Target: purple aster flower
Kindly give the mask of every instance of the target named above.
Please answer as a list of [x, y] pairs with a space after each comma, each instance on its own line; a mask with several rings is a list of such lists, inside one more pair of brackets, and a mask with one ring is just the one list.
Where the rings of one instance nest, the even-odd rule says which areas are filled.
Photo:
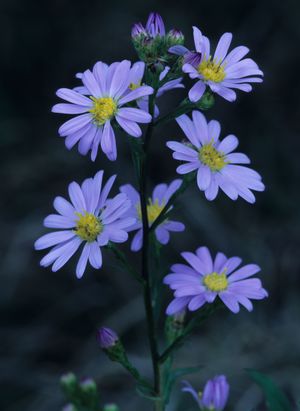
[[[151, 226], [158, 217], [172, 195], [178, 189], [183, 181], [178, 179], [173, 181], [170, 185], [164, 184], [160, 184], [155, 187], [151, 198], [149, 198], [147, 209], [149, 226]], [[133, 239], [131, 246], [131, 251], [139, 251], [142, 246], [142, 237], [143, 235], [140, 199], [138, 192], [129, 184], [120, 187], [121, 192], [127, 195], [133, 205], [128, 211], [127, 215], [136, 219], [136, 223], [130, 227], [130, 231], [138, 230]], [[168, 243], [170, 238], [170, 232], [182, 232], [186, 227], [180, 222], [174, 221], [167, 219], [158, 226], [155, 230], [156, 237], [159, 242], [164, 245]]]
[[229, 395], [229, 385], [225, 376], [223, 375], [219, 375], [210, 380], [208, 380], [204, 387], [203, 392], [197, 392], [188, 381], [183, 381], [184, 386], [182, 389], [183, 392], [187, 392], [191, 394], [197, 403], [201, 410], [222, 411], [225, 407], [227, 403]]
[[[228, 52], [232, 38], [232, 33], [224, 33], [221, 37], [213, 56], [210, 49], [210, 42], [208, 38], [202, 35], [201, 31], [197, 27], [193, 27], [194, 33], [194, 40], [196, 52], [201, 56], [201, 60], [189, 61], [188, 56], [185, 59], [185, 63], [182, 70], [189, 75], [191, 79], [199, 79], [189, 92], [189, 97], [192, 102], [198, 101], [202, 96], [207, 86], [214, 92], [229, 101], [234, 101], [236, 98], [236, 93], [231, 89], [238, 89], [249, 93], [253, 89], [249, 83], [255, 83], [262, 82], [261, 78], [256, 76], [262, 76], [263, 73], [252, 59], [248, 58], [243, 58], [250, 50], [244, 46], [235, 47], [229, 54]], [[186, 56], [187, 49], [184, 50], [181, 45], [181, 49], [171, 49], [170, 51]]]
[[78, 142], [78, 149], [81, 154], [86, 155], [90, 149], [93, 162], [97, 155], [99, 145], [110, 160], [116, 160], [117, 156], [117, 152], [115, 136], [111, 122], [115, 119], [119, 125], [125, 132], [134, 137], [140, 137], [142, 133], [138, 123], [149, 123], [152, 117], [146, 112], [137, 108], [129, 107], [122, 107], [128, 103], [153, 93], [153, 89], [148, 86], [142, 86], [128, 93], [130, 81], [131, 63], [126, 60], [109, 65], [99, 62], [95, 64], [92, 71], [87, 70], [80, 76], [84, 86], [74, 90], [63, 88], [57, 91], [57, 96], [69, 102], [68, 104], [64, 103], [56, 104], [52, 109], [53, 112], [67, 114], [80, 114], [65, 123], [59, 128], [59, 136], [66, 137], [65, 142], [67, 148], [70, 149]]
[[[133, 64], [130, 73], [130, 81], [129, 90], [135, 90], [141, 87], [145, 69], [145, 63], [140, 61]], [[157, 92], [156, 97], [162, 96], [166, 92], [178, 88], [184, 88], [184, 84], [181, 84], [182, 78], [183, 77], [175, 79], [166, 82], [159, 88]], [[149, 96], [144, 96], [137, 100], [137, 104], [139, 108], [143, 110], [148, 112], [149, 104]], [[159, 79], [160, 81], [164, 80], [168, 73], [171, 67], [166, 67], [160, 74]], [[156, 118], [159, 114], [159, 110], [156, 104], [155, 106], [154, 115]]]
[[251, 190], [259, 191], [263, 191], [265, 187], [261, 180], [261, 176], [255, 171], [239, 164], [249, 164], [250, 160], [245, 154], [232, 152], [238, 145], [238, 139], [233, 135], [229, 135], [221, 141], [219, 140], [220, 130], [220, 123], [215, 120], [211, 120], [208, 124], [203, 114], [198, 111], [193, 111], [192, 115], [193, 121], [186, 115], [179, 116], [176, 120], [188, 139], [189, 143], [181, 143], [174, 141], [167, 142], [167, 146], [174, 151], [172, 158], [186, 162], [177, 168], [178, 174], [187, 174], [197, 169], [197, 183], [200, 190], [205, 192], [205, 195], [208, 200], [214, 200], [218, 193], [219, 187], [230, 199], [235, 200], [240, 196], [250, 203], [255, 203], [255, 197]]
[[62, 197], [56, 197], [53, 204], [58, 214], [52, 214], [46, 217], [44, 221], [44, 226], [59, 230], [47, 234], [38, 239], [35, 243], [35, 249], [40, 250], [53, 247], [47, 255], [41, 260], [40, 264], [45, 267], [52, 265], [52, 271], [57, 271], [69, 260], [82, 244], [84, 244], [76, 269], [76, 274], [79, 279], [84, 273], [88, 261], [95, 269], [99, 269], [102, 265], [102, 260], [101, 247], [107, 245], [109, 241], [118, 243], [122, 243], [128, 239], [128, 227], [133, 225], [136, 219], [124, 215], [132, 205], [125, 194], [121, 193], [108, 200], [108, 196], [116, 176], [111, 176], [102, 189], [103, 171], [99, 171], [94, 178], [89, 178], [84, 181], [81, 186], [75, 182], [71, 183], [68, 188], [69, 195], [71, 202]]
[[97, 339], [101, 348], [103, 349], [107, 349], [110, 348], [116, 344], [119, 340], [119, 338], [117, 334], [111, 329], [107, 327], [101, 327], [98, 331], [97, 335]]
[[174, 292], [174, 299], [167, 308], [167, 315], [173, 315], [186, 307], [191, 311], [197, 310], [205, 304], [214, 302], [217, 296], [221, 299], [226, 306], [234, 313], [238, 313], [240, 308], [239, 304], [243, 305], [248, 311], [252, 311], [253, 307], [250, 299], [258, 300], [266, 298], [268, 295], [267, 291], [262, 287], [261, 281], [257, 278], [248, 278], [260, 271], [260, 267], [255, 264], [249, 264], [237, 269], [242, 261], [239, 257], [234, 257], [228, 258], [221, 252], [217, 253], [214, 262], [207, 247], [201, 247], [196, 250], [196, 253], [186, 252], [181, 253], [182, 257], [187, 261], [188, 265], [184, 264], [176, 264], [171, 267], [172, 273], [168, 275], [164, 278], [164, 283], [168, 285]]

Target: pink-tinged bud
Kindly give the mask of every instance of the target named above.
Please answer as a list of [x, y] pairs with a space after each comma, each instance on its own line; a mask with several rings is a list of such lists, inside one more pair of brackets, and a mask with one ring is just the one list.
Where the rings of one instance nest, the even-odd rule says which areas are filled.
[[154, 37], [159, 36], [165, 36], [165, 26], [162, 18], [158, 13], [154, 12], [151, 12], [149, 16], [146, 25], [146, 29], [150, 36], [154, 38]]
[[113, 347], [119, 340], [118, 336], [112, 329], [105, 327], [101, 327], [98, 331], [97, 336], [97, 340], [99, 344], [102, 349], [109, 349]]
[[179, 30], [175, 28], [172, 28], [168, 33], [168, 37], [173, 40], [176, 44], [180, 43], [180, 44], [184, 42], [184, 37], [183, 33]]
[[131, 31], [131, 35], [133, 39], [142, 36], [147, 36], [147, 32], [143, 25], [139, 22], [134, 24]]

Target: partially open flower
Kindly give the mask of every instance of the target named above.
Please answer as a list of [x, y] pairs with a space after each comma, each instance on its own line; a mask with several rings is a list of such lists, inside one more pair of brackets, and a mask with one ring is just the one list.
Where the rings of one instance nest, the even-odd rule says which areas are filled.
[[184, 386], [182, 389], [183, 392], [187, 392], [191, 394], [197, 403], [200, 409], [204, 411], [206, 410], [213, 411], [222, 411], [225, 407], [227, 403], [229, 394], [229, 385], [224, 375], [219, 375], [210, 380], [208, 380], [204, 387], [203, 392], [197, 392], [188, 381], [183, 381]]

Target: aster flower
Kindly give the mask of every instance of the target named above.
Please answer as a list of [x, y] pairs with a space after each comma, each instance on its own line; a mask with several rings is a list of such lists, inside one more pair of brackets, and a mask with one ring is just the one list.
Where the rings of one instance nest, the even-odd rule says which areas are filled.
[[81, 186], [75, 182], [71, 183], [68, 188], [69, 195], [71, 202], [62, 197], [56, 197], [53, 204], [58, 214], [52, 214], [46, 217], [43, 226], [59, 230], [44, 235], [35, 242], [35, 249], [40, 250], [53, 247], [47, 255], [41, 259], [40, 264], [45, 267], [52, 265], [52, 271], [56, 272], [72, 257], [83, 243], [83, 248], [76, 269], [76, 274], [79, 279], [83, 276], [88, 261], [94, 268], [99, 269], [102, 265], [102, 258], [101, 247], [107, 245], [109, 241], [119, 243], [125, 242], [128, 237], [128, 229], [135, 221], [135, 219], [124, 215], [132, 205], [126, 195], [121, 193], [108, 200], [108, 196], [116, 176], [110, 177], [102, 189], [103, 171], [99, 171], [94, 178], [89, 178], [84, 181]]
[[[80, 114], [65, 123], [59, 128], [59, 136], [66, 137], [65, 142], [67, 148], [71, 149], [75, 144], [79, 142], [78, 149], [81, 154], [86, 155], [91, 149], [91, 157], [94, 162], [97, 155], [99, 145], [110, 160], [116, 160], [117, 156], [117, 151], [114, 130], [111, 123], [114, 119], [125, 132], [134, 137], [140, 137], [142, 133], [138, 123], [149, 123], [152, 117], [146, 112], [137, 108], [129, 107], [123, 107], [128, 103], [153, 93], [153, 89], [148, 86], [142, 86], [128, 93], [130, 79], [131, 63], [126, 60], [109, 65], [99, 62], [95, 64], [92, 72], [88, 69], [82, 74], [81, 79], [83, 84], [83, 88], [73, 90], [65, 88], [59, 89], [56, 94], [59, 97], [67, 101], [72, 104], [59, 103], [53, 106], [52, 111], [56, 113], [71, 114]], [[82, 91], [87, 91], [89, 96], [84, 96]]]
[[177, 46], [170, 49], [172, 53], [183, 55], [184, 59], [183, 71], [189, 74], [190, 78], [198, 80], [189, 93], [189, 97], [192, 102], [198, 101], [204, 93], [207, 85], [213, 92], [218, 94], [225, 99], [231, 102], [236, 99], [236, 92], [232, 89], [238, 89], [247, 92], [251, 92], [252, 86], [248, 83], [255, 83], [262, 82], [262, 78], [256, 76], [263, 76], [263, 73], [252, 59], [243, 57], [250, 51], [246, 46], [239, 46], [235, 48], [229, 53], [228, 52], [232, 39], [232, 33], [225, 33], [221, 36], [213, 56], [211, 51], [209, 38], [203, 36], [201, 32], [197, 27], [193, 27], [194, 35], [195, 51], [190, 51], [181, 46]]
[[184, 264], [176, 264], [171, 267], [172, 273], [168, 275], [164, 278], [164, 283], [168, 285], [174, 292], [174, 299], [169, 305], [167, 309], [167, 315], [173, 315], [184, 308], [188, 308], [191, 312], [197, 310], [205, 304], [214, 302], [217, 296], [221, 299], [226, 306], [234, 313], [238, 313], [240, 308], [239, 304], [245, 307], [248, 311], [252, 311], [253, 307], [250, 299], [258, 300], [266, 298], [268, 295], [267, 291], [262, 287], [261, 281], [257, 278], [248, 279], [261, 270], [257, 264], [249, 264], [237, 269], [243, 261], [238, 257], [227, 258], [222, 252], [217, 253], [214, 262], [209, 251], [206, 247], [201, 247], [196, 250], [196, 253], [186, 252], [180, 254], [187, 261], [188, 265]]
[[[140, 61], [133, 64], [130, 73], [130, 81], [129, 90], [135, 90], [141, 87], [145, 69], [145, 63]], [[175, 79], [166, 82], [159, 88], [157, 92], [156, 97], [162, 96], [166, 92], [178, 88], [184, 88], [184, 84], [181, 84], [182, 78], [183, 77]], [[137, 100], [137, 104], [139, 108], [145, 111], [148, 111], [149, 103], [149, 97], [145, 96]], [[170, 67], [165, 67], [165, 69], [161, 72], [159, 77], [159, 81], [163, 81], [167, 75], [170, 70]], [[155, 106], [154, 115], [156, 118], [159, 114], [159, 110], [156, 104]]]
[[[154, 188], [152, 196], [148, 201], [147, 209], [149, 226], [151, 226], [158, 217], [172, 195], [178, 189], [182, 183], [182, 180], [174, 180], [170, 185], [164, 184], [159, 184]], [[135, 235], [131, 244], [131, 251], [139, 251], [142, 246], [143, 229], [142, 228], [142, 219], [139, 193], [129, 184], [120, 187], [120, 191], [128, 196], [133, 206], [128, 211], [127, 215], [136, 219], [136, 223], [130, 227], [130, 231], [138, 230]], [[183, 223], [167, 219], [161, 223], [155, 230], [156, 239], [162, 244], [164, 245], [168, 243], [170, 238], [170, 232], [182, 232], [185, 228]]]
[[197, 183], [200, 190], [205, 192], [205, 195], [208, 200], [214, 200], [218, 193], [219, 187], [230, 199], [235, 200], [240, 196], [250, 203], [255, 203], [255, 197], [251, 190], [259, 191], [263, 191], [265, 187], [261, 180], [261, 176], [255, 171], [239, 164], [249, 164], [250, 160], [245, 154], [233, 152], [238, 145], [238, 139], [233, 135], [229, 135], [220, 142], [219, 137], [221, 128], [219, 122], [211, 120], [208, 124], [203, 114], [198, 111], [193, 111], [192, 115], [193, 121], [187, 115], [183, 115], [175, 119], [185, 134], [189, 141], [187, 144], [174, 141], [167, 142], [167, 146], [174, 151], [172, 158], [186, 162], [177, 168], [178, 174], [187, 174], [197, 169]]
[[197, 403], [200, 409], [204, 411], [204, 410], [217, 411], [222, 411], [225, 407], [227, 403], [229, 394], [229, 385], [225, 376], [223, 375], [219, 375], [206, 382], [203, 392], [197, 392], [188, 381], [183, 381], [184, 386], [182, 389], [183, 392], [187, 392], [191, 394]]

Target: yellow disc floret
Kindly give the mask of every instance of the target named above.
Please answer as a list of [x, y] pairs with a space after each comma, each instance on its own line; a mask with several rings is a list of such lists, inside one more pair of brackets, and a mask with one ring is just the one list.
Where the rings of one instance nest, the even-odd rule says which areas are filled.
[[[148, 221], [150, 225], [155, 221], [160, 214], [163, 209], [165, 205], [164, 203], [160, 205], [157, 199], [154, 203], [153, 203], [151, 198], [149, 198], [147, 207], [147, 211]], [[142, 216], [141, 207], [139, 203], [137, 206], [137, 208], [138, 216], [140, 220], [142, 220]]]
[[78, 218], [76, 222], [76, 226], [75, 233], [83, 240], [88, 241], [86, 242], [91, 242], [95, 241], [97, 237], [101, 232], [103, 230], [103, 226], [100, 221], [94, 214], [88, 213], [87, 212], [83, 214], [79, 213], [75, 213]]
[[211, 291], [216, 292], [220, 292], [226, 290], [228, 285], [228, 282], [226, 274], [226, 273], [222, 272], [221, 274], [214, 272], [203, 277], [203, 284]]
[[115, 101], [110, 97], [106, 97], [96, 98], [92, 96], [90, 97], [93, 102], [93, 107], [89, 110], [93, 117], [94, 121], [97, 125], [102, 125], [107, 121], [111, 119], [115, 114], [117, 110], [117, 105]]
[[207, 58], [209, 59], [204, 59], [200, 64], [197, 69], [200, 74], [202, 75], [204, 80], [207, 81], [212, 81], [216, 83], [223, 81], [226, 76], [224, 65], [222, 65], [216, 61], [211, 59], [211, 57]]
[[199, 158], [200, 160], [203, 164], [208, 166], [211, 170], [212, 171], [218, 171], [222, 170], [225, 165], [228, 164], [225, 160], [225, 155], [221, 152], [220, 152], [214, 147], [212, 143], [208, 143], [210, 144], [204, 144], [199, 150]]

